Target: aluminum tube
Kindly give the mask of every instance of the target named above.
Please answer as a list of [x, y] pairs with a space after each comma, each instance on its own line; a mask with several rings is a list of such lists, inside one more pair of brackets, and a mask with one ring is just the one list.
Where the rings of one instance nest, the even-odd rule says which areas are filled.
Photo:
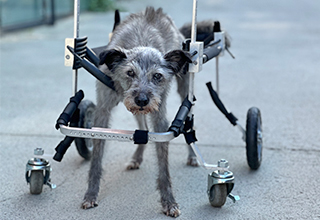
[[191, 43], [192, 43], [196, 42], [197, 22], [197, 0], [193, 0], [193, 6], [192, 21], [191, 37]]
[[220, 88], [219, 90], [219, 56], [217, 56], [216, 59], [216, 91], [219, 97], [220, 94], [219, 93]]
[[[80, 0], [74, 0], [74, 38], [78, 38], [79, 34], [79, 24], [80, 6]], [[74, 70], [73, 71], [73, 79], [72, 81], [73, 85], [72, 87], [73, 95], [75, 95], [77, 91], [78, 77], [78, 70], [76, 69]]]
[[[193, 0], [193, 6], [192, 21], [191, 38], [191, 43], [193, 43], [196, 41], [197, 29], [197, 0]], [[189, 87], [188, 98], [191, 103], [193, 103], [194, 91], [194, 74], [196, 73], [190, 72], [189, 75]], [[193, 115], [192, 114], [192, 108], [189, 113], [189, 116]]]

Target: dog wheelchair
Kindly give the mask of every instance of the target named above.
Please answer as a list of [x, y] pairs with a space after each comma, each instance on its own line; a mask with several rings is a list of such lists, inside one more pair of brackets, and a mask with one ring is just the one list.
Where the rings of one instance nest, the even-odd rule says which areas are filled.
[[[95, 106], [90, 100], [83, 100], [84, 94], [82, 90], [77, 91], [77, 70], [82, 67], [100, 81], [110, 88], [114, 90], [113, 82], [111, 78], [103, 73], [97, 68], [99, 63], [98, 55], [106, 46], [90, 49], [87, 45], [87, 37], [79, 38], [78, 34], [79, 30], [78, 26], [80, 5], [78, 0], [75, 0], [75, 17], [74, 38], [66, 39], [65, 65], [73, 67], [73, 85], [74, 95], [71, 99], [57, 120], [56, 129], [60, 129], [60, 132], [66, 136], [55, 149], [56, 153], [52, 159], [60, 162], [73, 140], [79, 153], [85, 159], [89, 159], [91, 154], [92, 146], [91, 139], [98, 139], [113, 140], [131, 142], [135, 144], [145, 144], [149, 142], [168, 142], [182, 134], [184, 135], [186, 143], [191, 146], [201, 166], [206, 169], [214, 171], [208, 175], [208, 183], [207, 192], [210, 204], [215, 207], [220, 207], [224, 205], [228, 196], [235, 202], [239, 200], [239, 196], [231, 194], [235, 182], [233, 174], [229, 169], [229, 164], [227, 160], [223, 159], [219, 160], [217, 165], [206, 163], [199, 150], [195, 142], [197, 141], [193, 126], [194, 116], [192, 112], [192, 107], [195, 103], [194, 88], [194, 75], [202, 70], [202, 65], [212, 59], [216, 58], [217, 91], [219, 87], [218, 74], [218, 60], [228, 49], [226, 41], [226, 33], [220, 29], [220, 23], [215, 21], [213, 33], [206, 33], [205, 35], [197, 34], [197, 0], [193, 0], [193, 9], [191, 39], [185, 41], [183, 45], [183, 49], [191, 54], [193, 62], [188, 66], [189, 78], [189, 90], [188, 97], [184, 100], [175, 116], [167, 132], [157, 133], [144, 130], [137, 130], [133, 131], [93, 127], [93, 121]], [[258, 169], [261, 163], [262, 157], [262, 127], [261, 114], [259, 109], [255, 107], [250, 108], [247, 113], [247, 122], [245, 130], [238, 122], [238, 119], [231, 113], [227, 111], [218, 94], [213, 88], [211, 82], [207, 82], [207, 86], [213, 101], [221, 112], [225, 115], [232, 125], [237, 126], [243, 135], [243, 139], [246, 143], [247, 161], [250, 168], [254, 170]], [[29, 160], [27, 167], [26, 178], [28, 183], [30, 183], [30, 191], [33, 195], [41, 193], [43, 184], [46, 184], [54, 188], [50, 181], [50, 173], [51, 169], [48, 161], [37, 158], [38, 163], [33, 165], [28, 167], [29, 161], [32, 165], [33, 159]], [[120, 22], [120, 16], [118, 11], [116, 11], [114, 29]], [[36, 177], [31, 178], [36, 171], [43, 174]], [[37, 150], [37, 155], [41, 155], [41, 150]]]

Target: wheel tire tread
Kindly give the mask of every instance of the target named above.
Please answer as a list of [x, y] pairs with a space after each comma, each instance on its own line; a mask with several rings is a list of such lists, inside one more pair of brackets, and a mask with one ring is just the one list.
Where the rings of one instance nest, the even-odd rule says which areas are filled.
[[248, 164], [251, 169], [256, 170], [260, 167], [261, 163], [261, 157], [259, 161], [259, 159], [257, 145], [257, 137], [258, 121], [260, 121], [260, 127], [261, 125], [261, 114], [259, 109], [255, 107], [253, 107], [248, 110], [247, 116], [246, 133], [246, 146], [247, 160]]
[[[79, 106], [80, 112], [79, 127], [82, 128], [92, 128], [90, 127], [85, 126], [85, 120], [86, 114], [89, 109], [94, 112], [95, 106], [91, 101], [87, 100], [83, 100], [80, 104]], [[91, 150], [88, 145], [87, 147], [87, 142], [85, 138], [75, 138], [75, 144], [78, 152], [80, 156], [84, 158], [86, 160], [90, 160], [91, 156]]]
[[30, 176], [30, 183], [29, 181], [30, 187], [30, 193], [33, 194], [41, 194], [43, 187], [44, 182], [44, 178], [43, 171], [41, 170], [32, 170]]
[[218, 184], [213, 186], [212, 186], [210, 190], [209, 198], [210, 204], [214, 207], [221, 207], [225, 204], [227, 196], [227, 188], [226, 184]]

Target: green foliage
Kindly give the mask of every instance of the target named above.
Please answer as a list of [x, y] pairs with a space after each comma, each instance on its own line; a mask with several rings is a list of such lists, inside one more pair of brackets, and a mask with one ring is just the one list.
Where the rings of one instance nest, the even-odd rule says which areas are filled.
[[89, 4], [88, 7], [89, 11], [97, 11], [99, 12], [111, 10], [115, 9], [115, 0], [89, 0]]

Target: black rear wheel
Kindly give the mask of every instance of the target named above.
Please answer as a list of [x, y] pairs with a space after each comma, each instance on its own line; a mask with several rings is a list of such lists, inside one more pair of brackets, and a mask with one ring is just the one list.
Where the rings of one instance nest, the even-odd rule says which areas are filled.
[[[80, 114], [79, 119], [78, 127], [81, 128], [92, 128], [94, 121], [94, 116], [95, 106], [91, 101], [87, 100], [83, 100], [79, 105]], [[78, 152], [84, 159], [89, 160], [91, 157], [91, 155], [93, 147], [92, 139], [84, 138], [75, 138], [75, 142]]]
[[248, 110], [247, 116], [246, 133], [246, 146], [247, 160], [248, 164], [251, 169], [256, 170], [260, 167], [262, 159], [262, 125], [261, 114], [259, 109], [255, 107], [253, 107]]

